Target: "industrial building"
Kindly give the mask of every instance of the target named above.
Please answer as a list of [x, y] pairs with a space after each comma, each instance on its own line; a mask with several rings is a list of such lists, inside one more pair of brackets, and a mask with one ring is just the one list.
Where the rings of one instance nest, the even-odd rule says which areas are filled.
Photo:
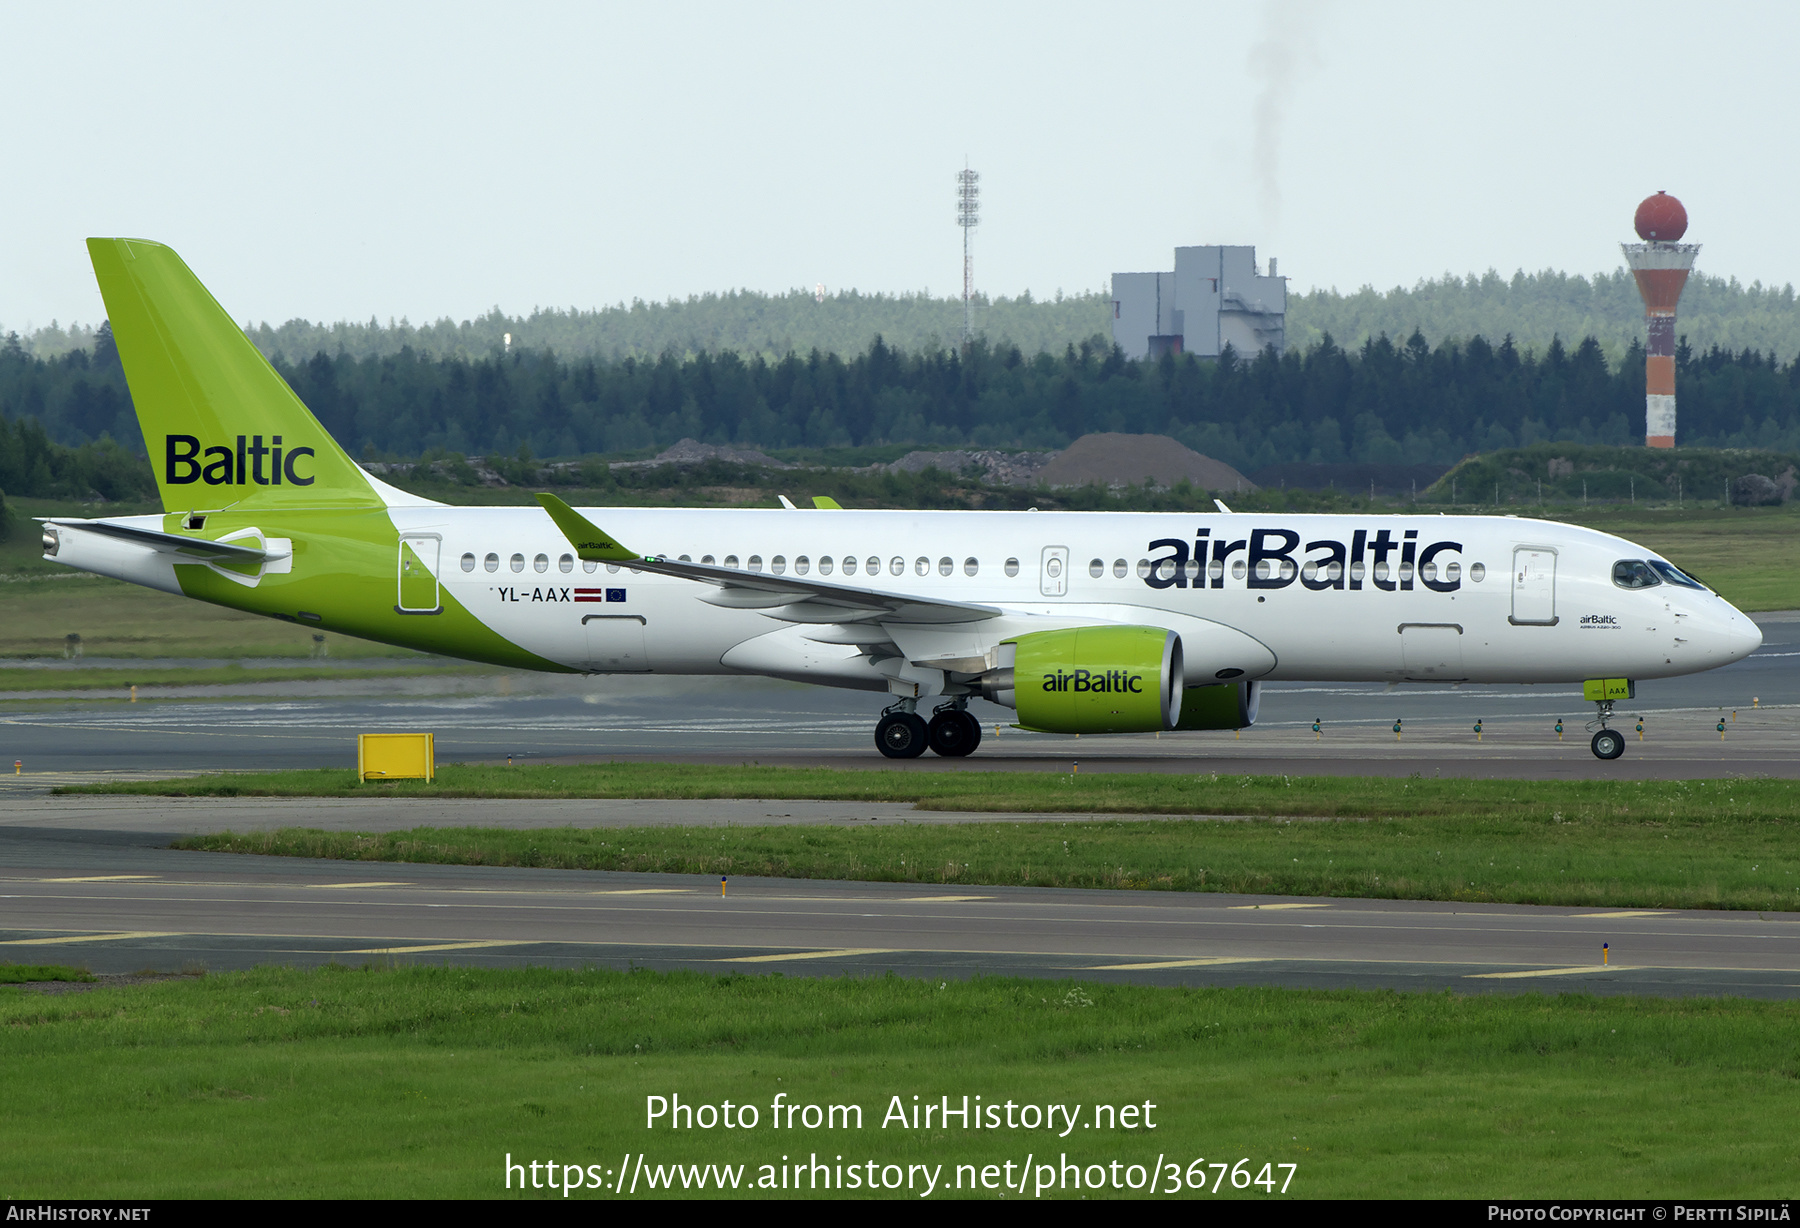
[[1286, 285], [1271, 257], [1266, 275], [1258, 273], [1254, 246], [1211, 246], [1177, 247], [1173, 273], [1115, 273], [1112, 278], [1114, 340], [1129, 359], [1160, 358], [1164, 353], [1191, 354], [1204, 358], [1217, 357], [1228, 343], [1239, 356], [1251, 357], [1270, 345], [1280, 354], [1285, 346]]

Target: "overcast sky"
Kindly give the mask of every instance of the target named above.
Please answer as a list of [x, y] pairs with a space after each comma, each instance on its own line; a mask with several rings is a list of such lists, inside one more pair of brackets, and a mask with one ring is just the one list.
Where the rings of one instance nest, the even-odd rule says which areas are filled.
[[1448, 272], [1614, 269], [1638, 199], [1664, 188], [1687, 203], [1703, 271], [1780, 284], [1800, 280], [1793, 225], [1800, 4], [1142, 4], [375, 4], [351, 3], [1, 7], [0, 330], [103, 316], [82, 239], [123, 234], [171, 243], [239, 320], [431, 318], [663, 298], [737, 287], [961, 291], [953, 179], [965, 160], [982, 174], [982, 221], [975, 238], [977, 287], [995, 295], [1103, 289], [1111, 272], [1170, 268], [1175, 245], [1244, 242], [1278, 258], [1294, 289], [1389, 287]]

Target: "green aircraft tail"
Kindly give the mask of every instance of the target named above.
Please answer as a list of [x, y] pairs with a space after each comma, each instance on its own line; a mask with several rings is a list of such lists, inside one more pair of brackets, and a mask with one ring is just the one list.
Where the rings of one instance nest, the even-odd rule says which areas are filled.
[[166, 511], [384, 506], [386, 486], [371, 480], [340, 447], [171, 248], [139, 239], [91, 238], [88, 247]]

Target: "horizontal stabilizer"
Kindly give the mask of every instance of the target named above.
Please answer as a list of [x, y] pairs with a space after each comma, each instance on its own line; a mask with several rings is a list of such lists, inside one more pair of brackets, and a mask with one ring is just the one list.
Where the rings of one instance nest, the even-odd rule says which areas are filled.
[[92, 532], [145, 545], [164, 553], [175, 553], [206, 561], [253, 563], [276, 557], [286, 557], [285, 553], [240, 544], [189, 537], [98, 520], [47, 518], [45, 523]]

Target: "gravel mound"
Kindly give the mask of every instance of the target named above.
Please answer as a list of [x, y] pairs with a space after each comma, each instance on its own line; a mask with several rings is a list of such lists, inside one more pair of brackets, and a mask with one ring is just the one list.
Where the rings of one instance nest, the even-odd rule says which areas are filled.
[[665, 465], [690, 466], [713, 460], [774, 469], [789, 469], [795, 467], [771, 457], [757, 449], [705, 444], [690, 438], [683, 438], [651, 460], [645, 461], [615, 463], [611, 467], [615, 469], [647, 469]]
[[870, 467], [870, 471], [917, 473], [931, 467], [950, 474], [973, 472], [990, 485], [1024, 486], [1034, 484], [1040, 473], [1056, 454], [1051, 452], [1008, 453], [989, 450], [959, 450], [955, 451], [915, 451], [887, 465]]
[[1037, 478], [1047, 485], [1067, 487], [1096, 483], [1112, 487], [1139, 484], [1148, 479], [1158, 486], [1172, 486], [1185, 478], [1201, 489], [1218, 492], [1254, 491], [1258, 487], [1232, 466], [1198, 453], [1168, 436], [1098, 433], [1081, 437], [1040, 471]]

